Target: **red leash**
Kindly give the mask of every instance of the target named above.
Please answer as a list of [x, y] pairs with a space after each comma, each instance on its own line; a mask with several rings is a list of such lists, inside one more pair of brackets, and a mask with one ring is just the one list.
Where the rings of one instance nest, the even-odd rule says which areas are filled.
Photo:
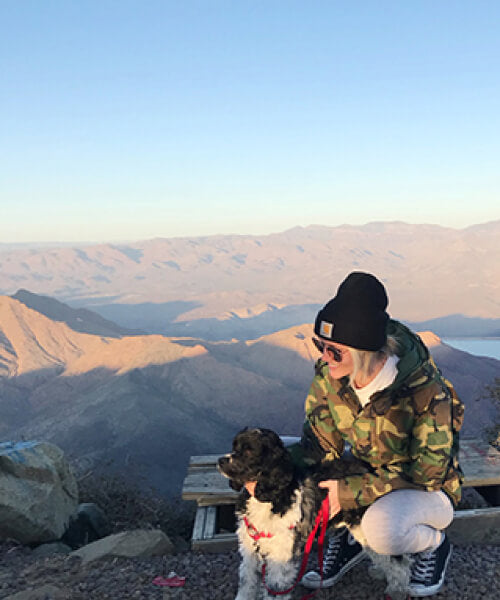
[[270, 589], [267, 585], [265, 580], [266, 564], [262, 564], [262, 582], [268, 593], [274, 596], [284, 595], [290, 593], [297, 585], [301, 580], [305, 573], [309, 557], [315, 537], [319, 527], [321, 526], [318, 541], [318, 556], [320, 572], [320, 588], [303, 596], [301, 600], [307, 600], [317, 593], [322, 588], [323, 578], [323, 552], [325, 535], [329, 518], [329, 502], [327, 496], [323, 501], [317, 516], [314, 527], [307, 540], [304, 551], [304, 554], [298, 576], [296, 581], [289, 589], [281, 591], [277, 591]]

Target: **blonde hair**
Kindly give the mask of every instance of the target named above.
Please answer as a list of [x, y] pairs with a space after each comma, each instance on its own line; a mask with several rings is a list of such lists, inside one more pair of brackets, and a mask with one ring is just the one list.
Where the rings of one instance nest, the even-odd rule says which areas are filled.
[[353, 362], [353, 370], [349, 377], [351, 386], [354, 386], [355, 379], [358, 379], [358, 383], [363, 382], [370, 379], [378, 365], [387, 357], [397, 354], [400, 348], [399, 342], [392, 336], [387, 336], [386, 342], [380, 350], [376, 351], [366, 351], [353, 348], [349, 348]]

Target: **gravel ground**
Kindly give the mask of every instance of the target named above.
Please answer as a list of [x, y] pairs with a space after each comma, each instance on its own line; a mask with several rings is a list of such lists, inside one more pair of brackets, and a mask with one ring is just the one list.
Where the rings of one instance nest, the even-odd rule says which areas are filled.
[[[151, 600], [165, 600], [170, 597], [179, 600], [230, 600], [236, 595], [239, 558], [235, 551], [222, 554], [205, 554], [186, 552], [174, 556], [143, 559], [117, 559], [100, 561], [83, 566], [77, 558], [55, 554], [49, 558], [37, 559], [29, 548], [10, 543], [2, 543], [0, 547], [0, 599], [20, 591], [50, 583], [68, 592], [62, 597], [72, 600]], [[446, 587], [435, 598], [445, 600], [499, 599], [500, 595], [500, 546], [464, 546], [454, 548], [448, 569]], [[357, 600], [370, 599], [379, 600], [383, 598], [384, 583], [371, 578], [367, 571], [368, 562], [363, 562], [346, 575], [333, 589], [323, 591], [314, 596], [319, 600]], [[186, 577], [186, 587], [176, 589], [158, 588], [151, 584], [156, 575], [166, 575], [172, 570]], [[307, 590], [298, 586], [293, 599], [299, 600]]]

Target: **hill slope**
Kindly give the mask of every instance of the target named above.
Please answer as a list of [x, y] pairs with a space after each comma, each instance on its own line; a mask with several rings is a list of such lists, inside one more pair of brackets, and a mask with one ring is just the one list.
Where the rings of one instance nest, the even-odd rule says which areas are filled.
[[44, 315], [54, 321], [66, 323], [73, 330], [83, 333], [87, 333], [109, 337], [121, 337], [123, 336], [144, 333], [130, 330], [119, 326], [115, 323], [105, 319], [97, 313], [84, 309], [75, 309], [51, 297], [39, 295], [32, 293], [27, 290], [22, 289], [12, 296], [12, 298], [19, 301], [29, 308]]
[[[111, 464], [116, 468], [170, 493], [178, 492], [190, 455], [227, 451], [234, 433], [245, 425], [263, 425], [287, 434], [299, 434], [303, 417], [303, 404], [313, 372], [313, 361], [317, 354], [311, 343], [312, 325], [301, 325], [247, 342], [211, 342], [190, 338], [170, 338], [154, 335], [114, 338], [75, 332], [64, 322], [55, 322], [11, 297], [0, 297], [0, 434], [4, 439], [41, 438], [56, 443], [83, 465]], [[494, 407], [490, 401], [480, 398], [484, 386], [500, 374], [500, 361], [475, 357], [446, 346], [428, 335], [426, 339], [439, 365], [456, 386], [467, 405], [466, 432], [477, 433], [493, 419]]]

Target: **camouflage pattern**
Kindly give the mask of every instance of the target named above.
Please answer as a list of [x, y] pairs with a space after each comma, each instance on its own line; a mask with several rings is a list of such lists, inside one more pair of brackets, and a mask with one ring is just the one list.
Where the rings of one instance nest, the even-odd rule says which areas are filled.
[[373, 472], [348, 477], [339, 484], [339, 500], [343, 509], [371, 505], [376, 499], [393, 490], [407, 488], [426, 490], [444, 490], [456, 506], [460, 498], [463, 475], [458, 463], [458, 432], [462, 426], [464, 407], [450, 383], [443, 378], [421, 340], [401, 323], [391, 320], [386, 331], [398, 340], [401, 350], [396, 379], [389, 387], [372, 395], [367, 405], [362, 407], [347, 377], [337, 380], [330, 376], [327, 363], [320, 361], [315, 364], [316, 372], [305, 403], [306, 418], [301, 445], [304, 453], [316, 460], [321, 453], [323, 460], [337, 458], [343, 453], [345, 444], [349, 444], [353, 455], [368, 462]]

